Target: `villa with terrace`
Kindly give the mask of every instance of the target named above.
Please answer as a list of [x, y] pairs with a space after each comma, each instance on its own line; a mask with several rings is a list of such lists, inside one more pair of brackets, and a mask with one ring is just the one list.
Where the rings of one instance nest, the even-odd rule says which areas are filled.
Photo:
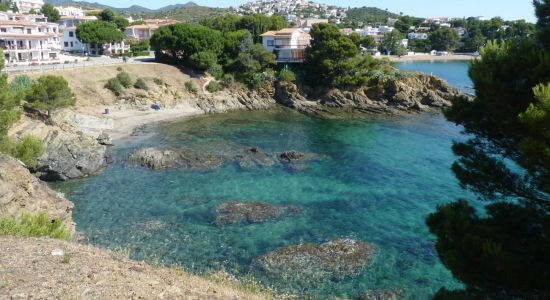
[[311, 36], [301, 28], [287, 28], [277, 31], [269, 31], [261, 35], [263, 46], [266, 50], [272, 51], [276, 54], [278, 63], [303, 63], [305, 59], [305, 50], [310, 44]]

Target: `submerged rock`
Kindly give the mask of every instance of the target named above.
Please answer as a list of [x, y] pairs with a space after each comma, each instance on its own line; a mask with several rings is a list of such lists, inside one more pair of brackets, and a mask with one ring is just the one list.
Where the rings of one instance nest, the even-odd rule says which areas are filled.
[[370, 291], [365, 292], [356, 299], [359, 300], [396, 300], [403, 299], [404, 295], [403, 291], [399, 290], [368, 290]]
[[236, 161], [241, 168], [247, 169], [260, 166], [261, 167], [272, 167], [276, 162], [274, 158], [270, 155], [262, 151], [257, 148], [250, 148], [245, 150], [243, 154], [240, 154], [234, 157]]
[[187, 149], [169, 149], [147, 148], [143, 148], [137, 150], [128, 157], [128, 162], [155, 170], [178, 168], [193, 170], [213, 170], [223, 165], [226, 160], [223, 156], [206, 154]]
[[302, 153], [292, 150], [288, 151], [286, 151], [279, 155], [279, 158], [284, 161], [290, 162], [295, 161], [301, 161], [307, 158], [306, 157], [303, 153]]
[[260, 223], [280, 218], [287, 215], [297, 213], [301, 210], [295, 206], [277, 206], [259, 202], [239, 202], [234, 201], [223, 203], [217, 206], [214, 212], [215, 216], [214, 222], [218, 225], [241, 224]]
[[306, 244], [284, 247], [275, 250], [258, 259], [256, 263], [262, 270], [272, 275], [285, 278], [295, 276], [310, 280], [330, 279], [335, 280], [340, 280], [358, 275], [368, 263], [372, 261], [375, 250], [375, 246], [371, 244], [351, 239], [338, 239], [318, 245], [314, 244]]

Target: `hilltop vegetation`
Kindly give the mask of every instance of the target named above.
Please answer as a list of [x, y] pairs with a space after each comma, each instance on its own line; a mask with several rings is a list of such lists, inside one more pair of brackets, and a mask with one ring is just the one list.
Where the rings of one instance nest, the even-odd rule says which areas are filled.
[[359, 24], [357, 23], [371, 24], [380, 23], [385, 24], [388, 18], [398, 18], [399, 15], [391, 12], [374, 7], [361, 7], [359, 8], [352, 8], [348, 10], [347, 15], [346, 23]]

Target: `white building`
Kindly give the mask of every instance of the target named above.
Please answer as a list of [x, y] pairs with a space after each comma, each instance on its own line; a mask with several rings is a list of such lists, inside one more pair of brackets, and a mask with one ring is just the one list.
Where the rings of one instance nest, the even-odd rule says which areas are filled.
[[262, 42], [265, 49], [274, 52], [277, 56], [277, 62], [282, 63], [302, 63], [305, 59], [305, 50], [310, 44], [311, 36], [301, 28], [287, 28], [279, 31], [270, 31], [262, 34]]
[[3, 49], [5, 61], [9, 63], [22, 64], [40, 64], [46, 62], [53, 62], [59, 60], [60, 45], [59, 42], [59, 29], [57, 24], [47, 22], [47, 18], [41, 15], [26, 15], [0, 12], [0, 48]]
[[428, 34], [426, 33], [421, 33], [411, 32], [406, 36], [411, 40], [424, 40], [428, 39]]
[[36, 12], [40, 11], [43, 5], [44, 5], [44, 1], [42, 0], [17, 0], [13, 2], [16, 4], [16, 5], [20, 13], [28, 13], [32, 10], [36, 11]]
[[126, 28], [125, 33], [126, 37], [131, 38], [135, 40], [141, 41], [142, 40], [149, 40], [153, 34], [159, 27], [159, 25], [133, 25], [135, 26], [130, 26]]
[[59, 12], [61, 17], [62, 16], [66, 16], [81, 17], [85, 16], [85, 13], [83, 9], [79, 7], [69, 6], [57, 6], [59, 7], [55, 7]]

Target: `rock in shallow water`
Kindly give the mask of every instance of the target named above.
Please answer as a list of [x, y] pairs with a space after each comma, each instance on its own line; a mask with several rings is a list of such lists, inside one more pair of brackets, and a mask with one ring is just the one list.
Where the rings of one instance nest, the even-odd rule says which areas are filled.
[[277, 206], [259, 202], [239, 202], [234, 201], [223, 203], [217, 206], [214, 212], [215, 216], [214, 222], [218, 225], [241, 224], [260, 223], [280, 218], [290, 214], [298, 213], [301, 210], [295, 206]]
[[210, 170], [215, 169], [223, 165], [226, 161], [225, 157], [218, 155], [213, 155], [200, 153], [196, 151], [185, 149], [172, 149], [144, 148], [136, 150], [129, 158], [128, 162], [152, 169], [156, 170], [174, 168], [178, 168], [194, 170]]
[[256, 265], [269, 274], [279, 277], [287, 278], [297, 277], [312, 281], [325, 279], [340, 280], [358, 275], [368, 263], [372, 261], [375, 251], [375, 246], [371, 244], [356, 240], [350, 239], [338, 239], [318, 245], [314, 244], [305, 244], [285, 247], [277, 249], [257, 259]]

